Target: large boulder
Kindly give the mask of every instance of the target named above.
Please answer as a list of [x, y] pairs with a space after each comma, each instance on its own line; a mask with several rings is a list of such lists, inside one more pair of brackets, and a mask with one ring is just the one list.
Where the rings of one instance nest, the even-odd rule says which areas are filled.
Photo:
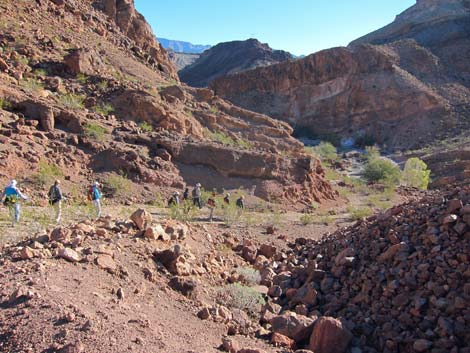
[[55, 123], [54, 114], [53, 110], [47, 103], [35, 100], [27, 100], [18, 104], [18, 108], [22, 111], [26, 118], [39, 121], [43, 130], [48, 132], [54, 130]]
[[310, 337], [309, 348], [316, 353], [345, 353], [350, 343], [352, 336], [348, 329], [344, 327], [340, 321], [331, 317], [321, 317], [316, 322]]
[[102, 60], [100, 55], [96, 52], [92, 50], [79, 48], [81, 49], [77, 49], [71, 50], [69, 54], [64, 58], [64, 64], [66, 68], [69, 73], [75, 75], [79, 74], [92, 75], [97, 75], [103, 73], [106, 67]]
[[151, 225], [152, 221], [152, 215], [147, 211], [143, 209], [138, 209], [132, 214], [130, 218], [134, 223], [137, 227], [138, 229], [142, 231], [146, 229]]
[[282, 314], [275, 317], [270, 322], [272, 326], [271, 330], [278, 333], [288, 337], [292, 339], [297, 342], [302, 342], [308, 339], [311, 333], [312, 327], [314, 323], [314, 319], [288, 311]]

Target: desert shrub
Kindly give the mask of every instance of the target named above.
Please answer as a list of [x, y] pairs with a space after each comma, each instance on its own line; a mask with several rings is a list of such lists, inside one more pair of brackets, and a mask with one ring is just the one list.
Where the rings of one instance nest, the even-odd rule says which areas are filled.
[[252, 150], [254, 148], [254, 144], [247, 140], [242, 138], [239, 138], [235, 140], [236, 145], [241, 148], [244, 149], [248, 150]]
[[265, 226], [271, 226], [275, 228], [279, 228], [281, 226], [282, 222], [282, 217], [281, 212], [277, 209], [275, 209], [270, 212], [265, 223]]
[[376, 158], [380, 157], [380, 150], [377, 146], [373, 145], [375, 146], [367, 146], [365, 150], [366, 152], [366, 157], [369, 159]]
[[336, 147], [331, 143], [322, 141], [320, 144], [312, 148], [311, 151], [316, 155], [320, 157], [322, 161], [334, 161], [338, 159], [337, 151]]
[[102, 81], [101, 81], [97, 84], [97, 88], [102, 91], [103, 91], [107, 90], [109, 83], [108, 85], [108, 81], [104, 80]]
[[318, 223], [325, 224], [325, 225], [329, 225], [335, 222], [335, 217], [332, 215], [322, 215], [318, 217]]
[[193, 207], [191, 200], [184, 200], [179, 204], [181, 205], [173, 205], [170, 207], [170, 211], [169, 215], [171, 219], [177, 220], [183, 222], [188, 222], [192, 221], [197, 217], [199, 213], [199, 209], [197, 207]]
[[379, 157], [370, 157], [367, 162], [364, 168], [362, 175], [368, 182], [379, 182], [390, 185], [396, 185], [400, 182], [401, 172], [398, 166], [394, 164], [391, 160]]
[[229, 205], [223, 204], [223, 201], [218, 203], [222, 205], [222, 218], [224, 222], [225, 225], [229, 227], [239, 223], [244, 213], [243, 210], [236, 206], [234, 199]]
[[348, 212], [350, 213], [351, 217], [352, 220], [356, 221], [365, 217], [366, 217], [370, 216], [373, 212], [370, 208], [364, 207], [357, 208], [355, 207], [350, 206], [349, 208], [348, 206]]
[[34, 75], [38, 76], [43, 77], [47, 76], [47, 71], [44, 69], [38, 68], [33, 71]]
[[108, 115], [112, 112], [114, 111], [114, 107], [111, 104], [107, 103], [102, 103], [98, 105], [93, 107], [93, 111], [94, 111], [97, 113], [104, 115]]
[[8, 100], [4, 98], [0, 98], [0, 109], [7, 110], [11, 109], [11, 104]]
[[38, 92], [44, 89], [43, 84], [39, 81], [37, 79], [31, 78], [29, 79], [24, 79], [20, 81], [20, 86], [25, 89], [32, 92]]
[[87, 137], [97, 141], [102, 142], [106, 140], [109, 135], [109, 131], [105, 128], [98, 124], [89, 122], [85, 124], [84, 129], [84, 135]]
[[247, 267], [237, 268], [237, 273], [242, 277], [244, 282], [248, 284], [254, 285], [258, 285], [261, 281], [261, 276], [259, 271], [255, 269]]
[[65, 94], [58, 97], [58, 102], [64, 106], [71, 109], [83, 109], [84, 107], [84, 103], [85, 96], [82, 95], [69, 93], [70, 94]]
[[60, 167], [54, 164], [51, 164], [44, 160], [40, 160], [38, 167], [38, 171], [32, 176], [33, 181], [41, 186], [45, 186], [53, 183], [55, 179], [63, 178], [63, 172]]
[[144, 121], [139, 124], [140, 129], [144, 132], [145, 132], [149, 133], [153, 131], [153, 126], [149, 123]]
[[105, 185], [109, 191], [111, 196], [121, 197], [129, 195], [132, 188], [132, 182], [128, 179], [126, 174], [123, 171], [118, 174], [113, 173], [109, 175], [104, 182]]
[[252, 288], [238, 283], [226, 285], [219, 291], [218, 296], [218, 301], [222, 304], [230, 308], [236, 308], [242, 310], [246, 312], [252, 316], [256, 316], [260, 311], [262, 306], [265, 302], [262, 295], [258, 292]]
[[236, 144], [235, 140], [227, 134], [222, 131], [210, 131], [208, 128], [204, 129], [204, 136], [208, 139], [212, 141], [220, 143], [227, 146], [235, 146]]
[[304, 213], [306, 214], [302, 214], [299, 219], [302, 224], [306, 226], [307, 225], [311, 224], [315, 222], [317, 217], [314, 215], [310, 213]]
[[76, 77], [77, 81], [82, 84], [83, 84], [83, 85], [87, 83], [88, 78], [85, 74], [81, 73], [78, 73]]
[[427, 189], [430, 179], [430, 175], [431, 171], [427, 167], [425, 162], [418, 158], [414, 157], [407, 160], [402, 174], [402, 183], [405, 185], [415, 187], [423, 190]]

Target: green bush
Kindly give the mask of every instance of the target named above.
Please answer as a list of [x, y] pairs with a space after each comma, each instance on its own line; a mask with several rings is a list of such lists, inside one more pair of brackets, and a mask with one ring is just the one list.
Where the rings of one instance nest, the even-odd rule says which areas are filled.
[[107, 103], [102, 103], [98, 105], [93, 107], [93, 111], [95, 111], [95, 112], [106, 116], [107, 115], [114, 111], [114, 107], [111, 104]]
[[32, 176], [33, 181], [41, 186], [47, 186], [48, 184], [52, 184], [55, 180], [63, 177], [63, 172], [60, 167], [56, 165], [47, 163], [49, 162], [42, 160], [39, 163], [37, 173]]
[[398, 166], [396, 165], [390, 160], [383, 158], [374, 156], [369, 158], [364, 168], [362, 175], [368, 182], [378, 182], [383, 183], [389, 185], [396, 185], [399, 183], [401, 176], [401, 172]]
[[7, 110], [11, 109], [11, 103], [7, 100], [4, 98], [0, 98], [0, 109]]
[[64, 106], [71, 109], [83, 109], [84, 107], [84, 102], [85, 96], [77, 94], [73, 94], [72, 93], [68, 94], [65, 94], [58, 97], [58, 102]]
[[83, 85], [87, 83], [88, 78], [85, 74], [81, 73], [78, 73], [76, 77], [77, 81], [82, 84], [83, 84]]
[[44, 89], [44, 87], [42, 83], [36, 79], [32, 78], [30, 79], [25, 79], [21, 81], [20, 82], [20, 86], [25, 89], [32, 92], [38, 92]]
[[98, 89], [102, 91], [106, 91], [108, 87], [108, 81], [104, 80], [102, 81], [100, 81], [97, 85]]
[[260, 284], [261, 280], [261, 276], [259, 271], [255, 269], [247, 267], [237, 268], [237, 273], [242, 277], [243, 281], [244, 282], [251, 285], [256, 285]]
[[351, 206], [349, 207], [348, 208], [348, 212], [350, 213], [352, 220], [356, 221], [363, 218], [370, 216], [373, 213], [371, 209], [369, 208], [364, 207], [360, 208], [356, 208]]
[[262, 295], [251, 287], [245, 286], [238, 283], [230, 284], [224, 287], [219, 291], [218, 295], [218, 299], [219, 303], [228, 307], [229, 308], [236, 308], [242, 310], [246, 312], [251, 316], [255, 316], [259, 314], [262, 306], [266, 303]]
[[105, 128], [98, 124], [89, 122], [85, 124], [84, 129], [84, 135], [89, 138], [100, 142], [104, 142], [109, 136], [109, 131]]
[[235, 146], [236, 144], [235, 140], [227, 134], [222, 131], [210, 131], [208, 128], [204, 129], [204, 136], [208, 139], [212, 141], [220, 143], [227, 146]]
[[414, 157], [407, 160], [405, 164], [404, 170], [402, 174], [402, 183], [405, 185], [415, 187], [423, 190], [427, 189], [430, 179], [430, 175], [431, 171], [427, 167], [425, 162], [418, 158]]
[[334, 161], [338, 159], [337, 150], [335, 146], [331, 143], [322, 141], [320, 144], [312, 148], [313, 153], [321, 158], [322, 161]]
[[32, 72], [37, 76], [43, 77], [47, 76], [47, 71], [45, 69], [37, 68], [39, 69], [36, 69]]
[[128, 179], [126, 174], [122, 172], [118, 174], [110, 174], [106, 179], [104, 183], [106, 187], [107, 187], [109, 191], [111, 196], [122, 197], [129, 195], [132, 188], [132, 182]]
[[308, 213], [304, 213], [306, 214], [302, 214], [299, 219], [300, 221], [304, 226], [315, 223], [315, 222], [317, 218], [315, 215]]
[[198, 208], [193, 206], [191, 200], [184, 200], [178, 205], [172, 205], [170, 208], [170, 213], [169, 215], [171, 219], [177, 220], [183, 222], [189, 222], [194, 220], [198, 216], [199, 212]]
[[145, 132], [149, 133], [153, 131], [153, 126], [149, 123], [145, 121], [139, 124], [140, 129], [144, 132]]

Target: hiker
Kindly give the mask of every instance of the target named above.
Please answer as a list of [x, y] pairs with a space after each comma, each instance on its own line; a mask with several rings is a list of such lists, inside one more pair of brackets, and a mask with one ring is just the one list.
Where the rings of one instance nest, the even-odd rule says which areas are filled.
[[179, 195], [180, 195], [179, 192], [174, 192], [173, 194], [168, 201], [168, 207], [177, 206], [180, 204]]
[[236, 206], [240, 208], [240, 209], [244, 209], [245, 208], [244, 199], [244, 195], [241, 195], [236, 201]]
[[207, 205], [210, 210], [209, 221], [212, 222], [213, 218], [214, 208], [215, 210], [216, 205], [215, 201], [216, 197], [216, 193], [214, 191], [209, 199], [208, 198]]
[[183, 200], [185, 201], [189, 199], [189, 188], [186, 187], [183, 194]]
[[202, 195], [201, 188], [201, 184], [199, 183], [198, 182], [192, 192], [193, 205], [197, 205], [200, 210], [202, 208], [201, 195]]
[[229, 205], [230, 203], [230, 195], [231, 197], [230, 193], [227, 193], [224, 198], [223, 200], [226, 205]]
[[49, 204], [54, 207], [55, 211], [55, 219], [56, 223], [60, 223], [62, 212], [62, 205], [61, 207], [62, 201], [66, 199], [65, 198], [62, 193], [60, 187], [60, 181], [56, 180], [49, 190], [48, 195], [49, 200]]
[[102, 195], [99, 189], [100, 184], [98, 183], [100, 182], [95, 181], [88, 191], [88, 200], [93, 202], [96, 208], [97, 215], [97, 219], [101, 217], [101, 201]]
[[20, 218], [20, 202], [19, 204], [20, 199], [26, 200], [29, 198], [22, 193], [17, 187], [17, 180], [12, 180], [9, 185], [6, 187], [1, 195], [0, 200], [4, 198], [3, 204], [9, 209], [12, 221], [12, 226], [19, 222]]

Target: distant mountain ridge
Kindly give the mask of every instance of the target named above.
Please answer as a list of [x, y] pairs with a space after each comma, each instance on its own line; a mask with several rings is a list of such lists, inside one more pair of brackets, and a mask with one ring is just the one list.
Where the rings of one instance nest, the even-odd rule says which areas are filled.
[[189, 42], [183, 41], [173, 40], [162, 38], [157, 38], [158, 40], [165, 49], [169, 49], [177, 53], [199, 54], [212, 47], [210, 45], [205, 45], [193, 44]]
[[256, 38], [242, 41], [235, 41], [219, 43], [207, 50], [192, 64], [179, 71], [180, 80], [194, 87], [205, 87], [216, 78], [274, 64], [293, 60], [293, 56], [288, 52], [280, 50], [274, 50], [267, 44], [259, 42]]

